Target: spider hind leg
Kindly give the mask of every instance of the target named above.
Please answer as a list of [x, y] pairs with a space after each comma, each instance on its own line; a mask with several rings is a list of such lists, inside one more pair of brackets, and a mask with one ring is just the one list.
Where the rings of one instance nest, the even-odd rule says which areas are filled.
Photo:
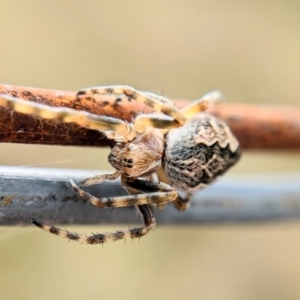
[[109, 208], [115, 208], [150, 204], [154, 204], [159, 205], [174, 201], [178, 197], [177, 191], [168, 185], [163, 183], [150, 181], [141, 179], [136, 179], [128, 181], [123, 180], [123, 184], [130, 194], [125, 196], [107, 197], [99, 198], [92, 195], [82, 189], [72, 180], [70, 180], [70, 184], [77, 194], [84, 199], [94, 205], [102, 209]]
[[221, 92], [216, 90], [217, 91], [212, 91], [202, 96], [200, 99], [196, 100], [189, 105], [183, 108], [182, 111], [183, 114], [186, 118], [190, 118], [216, 104], [222, 102], [223, 98], [223, 97]]
[[135, 228], [113, 232], [106, 233], [102, 234], [93, 234], [89, 236], [84, 235], [58, 228], [52, 225], [48, 225], [31, 217], [30, 221], [35, 225], [45, 231], [56, 235], [60, 237], [75, 241], [86, 244], [101, 244], [115, 241], [130, 238], [139, 238], [145, 235], [156, 226], [156, 220], [153, 214], [152, 208], [148, 205], [144, 205], [140, 206], [137, 206], [137, 208], [142, 217], [144, 221], [144, 226], [142, 227]]
[[[89, 236], [79, 234], [58, 228], [52, 225], [48, 225], [38, 220], [32, 218], [31, 222], [38, 227], [45, 231], [56, 235], [60, 237], [86, 244], [101, 244], [129, 238], [139, 238], [145, 235], [156, 226], [156, 221], [150, 204], [156, 204], [158, 205], [173, 201], [177, 198], [177, 191], [168, 185], [163, 183], [141, 179], [127, 179], [126, 177], [122, 177], [122, 181], [131, 195], [126, 196], [107, 198], [102, 198], [100, 199], [91, 195], [80, 188], [71, 179], [70, 182], [73, 189], [82, 197], [94, 205], [101, 208], [131, 206], [135, 206], [140, 214], [144, 222], [144, 226], [125, 230], [100, 234], [93, 234]], [[102, 181], [103, 177], [95, 179]], [[113, 173], [112, 177], [116, 176], [117, 173]]]

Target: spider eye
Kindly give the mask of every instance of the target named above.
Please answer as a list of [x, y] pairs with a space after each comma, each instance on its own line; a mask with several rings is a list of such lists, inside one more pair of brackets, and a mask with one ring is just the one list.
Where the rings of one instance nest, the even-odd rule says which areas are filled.
[[124, 168], [133, 168], [133, 159], [131, 158], [129, 159], [125, 158], [122, 160], [122, 164]]

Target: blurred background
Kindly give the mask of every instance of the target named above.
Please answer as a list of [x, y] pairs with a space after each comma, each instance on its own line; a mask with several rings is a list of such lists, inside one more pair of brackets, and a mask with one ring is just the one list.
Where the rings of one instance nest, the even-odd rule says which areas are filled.
[[[223, 90], [227, 102], [271, 103], [299, 105], [300, 61], [300, 2], [295, 0], [229, 1], [139, 1], [135, 0], [123, 1], [12, 1], [2, 0], [0, 4], [0, 83], [54, 89], [73, 90], [96, 85], [126, 83], [142, 89], [161, 92], [172, 98], [194, 99], [213, 89]], [[0, 227], [0, 280], [1, 299], [119, 299], [245, 299], [300, 299], [300, 222], [276, 223], [264, 224], [231, 224], [191, 226], [161, 226], [139, 241], [130, 241], [98, 246], [85, 246], [49, 235], [33, 227]], [[0, 164], [59, 168], [112, 169], [107, 162], [108, 150], [74, 147], [39, 146], [0, 144]], [[247, 176], [262, 173], [266, 176], [294, 172], [296, 180], [300, 179], [300, 153], [246, 152], [241, 162], [226, 176]], [[109, 231], [123, 227], [117, 224], [110, 226], [71, 226], [67, 228], [82, 233]]]

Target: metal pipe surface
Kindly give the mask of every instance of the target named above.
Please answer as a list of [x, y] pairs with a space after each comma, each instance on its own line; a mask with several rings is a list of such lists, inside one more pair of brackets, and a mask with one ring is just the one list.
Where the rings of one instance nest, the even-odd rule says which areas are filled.
[[[139, 221], [133, 208], [119, 208], [112, 211], [109, 209], [101, 210], [79, 198], [68, 184], [68, 177], [77, 180], [103, 172], [87, 170], [57, 169], [27, 168], [21, 167], [0, 167], [0, 225], [30, 224], [29, 218], [33, 217], [48, 223], [65, 224], [134, 223]], [[226, 176], [204, 190], [196, 192], [192, 197], [192, 205], [187, 211], [179, 212], [170, 204], [163, 210], [154, 209], [159, 224], [173, 224], [184, 223], [189, 224], [231, 222], [254, 222], [300, 218], [300, 173], [282, 175], [256, 175]], [[89, 192], [98, 197], [120, 195], [127, 194], [117, 180], [86, 188]]]

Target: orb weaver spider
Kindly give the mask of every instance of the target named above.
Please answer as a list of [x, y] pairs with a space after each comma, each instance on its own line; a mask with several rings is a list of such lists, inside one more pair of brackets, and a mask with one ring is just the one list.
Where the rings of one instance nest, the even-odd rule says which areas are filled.
[[[137, 115], [130, 124], [120, 119], [93, 114], [64, 107], [53, 107], [16, 98], [5, 94], [0, 95], [0, 105], [13, 111], [69, 123], [75, 123], [83, 127], [103, 132], [107, 138], [115, 142], [107, 159], [115, 169], [114, 173], [95, 176], [78, 183], [84, 186], [98, 184], [106, 180], [114, 180], [120, 177], [122, 184], [130, 195], [107, 198], [97, 198], [84, 191], [74, 181], [70, 179], [71, 186], [79, 195], [92, 204], [100, 208], [110, 208], [130, 206], [136, 206], [144, 222], [144, 226], [115, 232], [86, 236], [61, 229], [32, 218], [31, 222], [40, 228], [46, 231], [61, 237], [87, 244], [97, 244], [129, 238], [139, 238], [145, 235], [156, 226], [156, 222], [151, 205], [162, 207], [168, 202], [172, 202], [179, 211], [185, 210], [189, 205], [189, 197], [181, 198], [177, 189], [183, 189], [188, 195], [198, 189], [204, 188], [225, 172], [238, 161], [240, 154], [239, 143], [230, 130], [226, 123], [214, 116], [204, 112], [211, 104], [221, 101], [221, 92], [214, 91], [193, 102], [188, 106], [180, 110], [166, 97], [151, 92], [141, 91], [125, 85], [109, 85], [80, 90], [77, 94], [78, 98], [108, 93], [113, 94], [122, 94], [131, 99], [153, 108], [157, 112]], [[169, 184], [154, 180], [156, 172], [159, 168], [163, 169]]]

